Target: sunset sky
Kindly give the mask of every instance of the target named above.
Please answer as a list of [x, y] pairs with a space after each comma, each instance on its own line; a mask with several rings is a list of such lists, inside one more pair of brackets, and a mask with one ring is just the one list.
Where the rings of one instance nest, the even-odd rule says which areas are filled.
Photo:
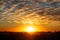
[[59, 1], [53, 0], [1, 0], [0, 3], [0, 31], [8, 31], [15, 32], [19, 32], [23, 30], [25, 30], [23, 29], [32, 25], [35, 27], [33, 28], [38, 28], [35, 30], [40, 31], [60, 31], [60, 10], [59, 12], [60, 8], [60, 1], [58, 0]]

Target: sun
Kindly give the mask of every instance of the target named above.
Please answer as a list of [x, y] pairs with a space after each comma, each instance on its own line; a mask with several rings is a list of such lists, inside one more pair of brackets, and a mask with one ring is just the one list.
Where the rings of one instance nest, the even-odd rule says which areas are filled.
[[28, 27], [26, 30], [26, 32], [34, 32], [35, 31], [33, 27]]
[[27, 26], [25, 30], [27, 32], [35, 32], [35, 30], [34, 26]]
[[26, 24], [21, 27], [19, 27], [18, 31], [20, 32], [24, 32], [31, 33], [38, 32], [42, 31], [42, 28], [38, 25], [28, 24]]

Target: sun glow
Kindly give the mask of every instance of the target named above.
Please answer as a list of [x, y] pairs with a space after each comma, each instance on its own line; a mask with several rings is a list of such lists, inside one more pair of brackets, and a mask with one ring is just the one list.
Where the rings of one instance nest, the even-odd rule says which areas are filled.
[[29, 26], [26, 28], [26, 32], [35, 32], [35, 28], [33, 26]]
[[23, 24], [23, 26], [19, 28], [18, 29], [19, 32], [26, 32], [30, 33], [35, 32], [39, 32], [43, 31], [43, 27], [35, 24]]
[[17, 30], [20, 32], [28, 32], [29, 33], [34, 32], [38, 32], [43, 31], [43, 27], [42, 26], [38, 24], [34, 24], [34, 22], [30, 21], [26, 21], [26, 23], [25, 21], [23, 25], [22, 23], [22, 26]]

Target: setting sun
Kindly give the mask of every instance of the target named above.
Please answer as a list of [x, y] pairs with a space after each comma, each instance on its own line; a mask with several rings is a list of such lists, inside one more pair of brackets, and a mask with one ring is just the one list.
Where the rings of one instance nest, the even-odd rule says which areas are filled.
[[18, 31], [21, 32], [40, 32], [44, 30], [45, 30], [42, 26], [38, 25], [34, 24], [36, 25], [32, 24], [27, 24], [23, 25], [23, 26], [18, 28]]
[[36, 29], [31, 26], [30, 26], [26, 28], [26, 32], [34, 32], [35, 30]]

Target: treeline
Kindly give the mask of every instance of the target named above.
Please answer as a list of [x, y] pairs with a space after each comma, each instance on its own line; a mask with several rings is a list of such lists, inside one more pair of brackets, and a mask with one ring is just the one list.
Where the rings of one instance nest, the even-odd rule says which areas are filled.
[[[31, 37], [33, 40], [60, 40], [60, 32], [35, 32], [35, 34], [31, 34], [31, 35], [25, 32], [0, 32], [0, 40], [25, 40], [29, 39], [30, 40]], [[30, 37], [29, 38], [29, 36], [30, 36]]]

